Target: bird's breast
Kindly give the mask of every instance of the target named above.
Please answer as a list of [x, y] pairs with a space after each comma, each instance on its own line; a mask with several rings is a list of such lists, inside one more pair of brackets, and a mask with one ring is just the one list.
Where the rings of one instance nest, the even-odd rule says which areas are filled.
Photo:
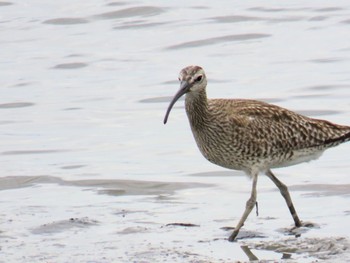
[[207, 126], [207, 127], [199, 129], [192, 127], [192, 131], [197, 145], [200, 151], [205, 158], [209, 161], [215, 164], [226, 168], [238, 170], [244, 170], [246, 166], [245, 163], [247, 162], [246, 157], [244, 157], [240, 148], [233, 142], [231, 137], [223, 135], [219, 130], [214, 127]]

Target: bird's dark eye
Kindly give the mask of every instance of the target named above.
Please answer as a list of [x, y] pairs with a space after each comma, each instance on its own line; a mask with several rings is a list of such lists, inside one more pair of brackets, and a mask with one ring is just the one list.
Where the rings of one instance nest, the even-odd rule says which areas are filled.
[[197, 82], [201, 81], [203, 77], [204, 76], [200, 75], [194, 80]]

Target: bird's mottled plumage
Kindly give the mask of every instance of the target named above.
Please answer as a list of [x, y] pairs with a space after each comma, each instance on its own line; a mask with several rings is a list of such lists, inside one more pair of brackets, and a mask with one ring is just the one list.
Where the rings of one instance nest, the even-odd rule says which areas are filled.
[[[228, 168], [247, 171], [254, 167], [260, 171], [264, 171], [270, 168], [287, 166], [291, 164], [295, 164], [317, 155], [327, 148], [337, 145], [346, 140], [350, 139], [350, 127], [337, 125], [325, 121], [308, 118], [277, 106], [253, 100], [212, 99], [207, 101], [206, 110], [199, 112], [198, 108], [204, 107], [196, 105], [202, 103], [192, 98], [190, 103], [186, 97], [186, 111], [191, 121], [191, 127], [198, 146], [205, 157], [210, 161], [221, 166]], [[202, 112], [206, 112], [204, 117]]]
[[258, 172], [264, 172], [278, 186], [293, 216], [296, 226], [301, 226], [300, 221], [295, 211], [286, 186], [272, 174], [270, 168], [282, 167], [316, 159], [327, 149], [344, 142], [350, 140], [350, 127], [334, 124], [328, 121], [310, 118], [272, 104], [254, 100], [236, 99], [207, 99], [206, 90], [207, 81], [203, 69], [198, 66], [191, 66], [184, 68], [180, 73], [179, 78], [182, 86], [169, 106], [164, 122], [166, 123], [170, 110], [179, 97], [186, 94], [185, 103], [186, 111], [195, 140], [201, 152], [206, 159], [213, 163], [230, 169], [241, 170], [253, 177], [253, 186], [251, 198], [248, 200], [246, 210], [240, 222], [229, 239], [233, 241], [255, 203], [256, 199], [256, 185]]

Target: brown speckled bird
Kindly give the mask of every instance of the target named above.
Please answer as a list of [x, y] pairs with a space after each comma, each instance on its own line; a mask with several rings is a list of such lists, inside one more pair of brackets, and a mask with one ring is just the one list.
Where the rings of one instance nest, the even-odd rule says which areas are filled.
[[278, 106], [255, 100], [235, 99], [207, 99], [206, 91], [207, 79], [203, 69], [198, 66], [189, 66], [181, 70], [179, 77], [180, 89], [176, 94], [168, 107], [164, 120], [164, 125], [167, 121], [168, 116], [173, 106], [178, 99], [185, 94], [185, 108], [195, 140], [200, 151], [207, 160], [217, 165], [230, 169], [245, 171], [252, 179], [252, 188], [251, 195], [246, 204], [245, 211], [230, 237], [228, 241], [234, 241], [245, 221], [256, 203], [256, 190], [258, 174], [265, 173], [279, 189], [286, 202], [294, 221], [296, 227], [303, 226], [293, 205], [287, 186], [280, 181], [270, 170], [274, 168], [289, 166], [319, 158], [325, 150], [350, 140], [350, 127], [334, 124], [328, 121], [310, 118], [285, 109]]

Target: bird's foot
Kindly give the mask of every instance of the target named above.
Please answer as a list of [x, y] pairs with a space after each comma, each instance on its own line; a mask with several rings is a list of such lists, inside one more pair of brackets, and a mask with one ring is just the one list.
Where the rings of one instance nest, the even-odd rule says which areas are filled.
[[230, 242], [234, 242], [239, 232], [239, 231], [234, 230], [232, 234], [229, 236], [228, 241]]
[[233, 227], [222, 227], [221, 229], [225, 230], [226, 231], [231, 231], [233, 230], [232, 234], [229, 236], [228, 241], [232, 242], [236, 242], [238, 240], [247, 239], [258, 238], [262, 238], [267, 237], [260, 233], [255, 231], [251, 231], [243, 229], [238, 230], [240, 231], [235, 231], [235, 228]]
[[281, 230], [281, 232], [286, 234], [287, 235], [292, 235], [296, 237], [300, 237], [300, 236], [308, 231], [312, 228], [319, 228], [319, 225], [316, 224], [311, 222], [301, 222], [300, 226], [294, 226], [290, 228], [285, 228]]
[[296, 225], [290, 229], [292, 230], [300, 228], [318, 228], [320, 227], [316, 224], [308, 221], [306, 222], [301, 221], [300, 224], [301, 225], [296, 226]]

